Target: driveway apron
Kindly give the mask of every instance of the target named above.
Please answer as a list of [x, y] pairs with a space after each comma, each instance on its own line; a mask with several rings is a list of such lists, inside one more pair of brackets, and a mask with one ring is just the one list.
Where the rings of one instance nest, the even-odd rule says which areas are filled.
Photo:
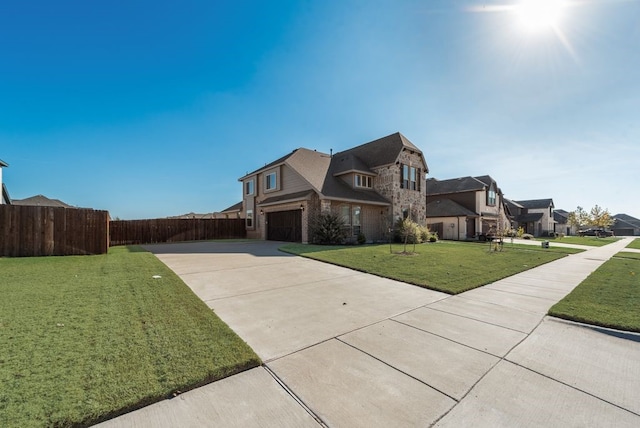
[[573, 255], [456, 296], [445, 294], [279, 252], [280, 242], [208, 242], [146, 246], [180, 276], [190, 288], [258, 353], [265, 365], [188, 393], [173, 405], [169, 400], [106, 422], [103, 426], [150, 426], [143, 421], [154, 420], [154, 426], [176, 426], [175, 420], [183, 420], [182, 426], [447, 426], [640, 426], [640, 335], [596, 329], [544, 316], [548, 309], [629, 242], [621, 241]]

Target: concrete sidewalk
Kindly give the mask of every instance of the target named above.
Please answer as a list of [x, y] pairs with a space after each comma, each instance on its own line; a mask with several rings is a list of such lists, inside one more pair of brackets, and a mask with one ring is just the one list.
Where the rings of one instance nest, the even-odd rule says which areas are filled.
[[394, 426], [640, 426], [640, 335], [622, 334], [590, 328], [545, 317], [548, 309], [629, 242], [625, 240], [576, 254], [456, 296], [452, 296], [278, 252], [278, 243], [201, 243], [149, 246], [154, 253], [178, 275], [263, 358], [263, 366], [100, 424], [105, 427], [152, 426]]

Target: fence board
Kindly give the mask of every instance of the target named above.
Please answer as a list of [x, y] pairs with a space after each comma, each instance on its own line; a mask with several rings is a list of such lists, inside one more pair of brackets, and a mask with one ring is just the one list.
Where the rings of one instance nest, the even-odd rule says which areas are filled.
[[147, 220], [119, 220], [111, 221], [109, 225], [110, 246], [123, 245], [131, 245], [202, 240], [223, 239], [240, 239], [247, 238], [244, 219], [149, 219]]
[[35, 206], [0, 205], [0, 256], [18, 257], [35, 256], [68, 255], [103, 254], [108, 251], [108, 212], [88, 209]]

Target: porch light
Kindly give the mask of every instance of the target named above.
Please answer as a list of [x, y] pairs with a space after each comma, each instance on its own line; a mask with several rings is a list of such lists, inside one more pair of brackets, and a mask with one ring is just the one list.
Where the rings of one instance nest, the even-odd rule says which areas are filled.
[[301, 203], [300, 206], [300, 210], [303, 211], [305, 210], [304, 204]]

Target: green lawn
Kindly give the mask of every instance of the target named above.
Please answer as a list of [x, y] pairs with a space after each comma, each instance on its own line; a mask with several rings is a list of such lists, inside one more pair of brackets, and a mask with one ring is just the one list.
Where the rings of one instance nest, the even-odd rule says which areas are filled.
[[591, 246], [603, 246], [615, 242], [619, 239], [615, 237], [599, 238], [591, 236], [567, 236], [560, 238], [553, 238], [549, 237], [537, 238], [535, 239], [543, 241], [547, 240], [551, 242], [582, 245]]
[[154, 256], [135, 247], [114, 247], [108, 255], [0, 259], [0, 427], [29, 427], [87, 425], [260, 364], [259, 357], [225, 324], [171, 271]]
[[627, 246], [627, 248], [636, 249], [640, 249], [640, 238], [636, 238], [630, 242]]
[[493, 282], [497, 280], [565, 256], [578, 250], [564, 248], [544, 249], [525, 245], [513, 246], [506, 244], [503, 252], [488, 252], [488, 244], [441, 241], [434, 243], [416, 245], [416, 255], [402, 255], [403, 246], [395, 243], [390, 254], [390, 245], [340, 246], [324, 246], [300, 244], [287, 244], [280, 248], [283, 251], [335, 264], [452, 294], [457, 294]]
[[552, 307], [549, 312], [550, 315], [575, 321], [629, 331], [640, 332], [640, 277], [640, 259], [629, 258], [634, 253], [618, 253], [618, 255], [605, 263], [562, 300]]

